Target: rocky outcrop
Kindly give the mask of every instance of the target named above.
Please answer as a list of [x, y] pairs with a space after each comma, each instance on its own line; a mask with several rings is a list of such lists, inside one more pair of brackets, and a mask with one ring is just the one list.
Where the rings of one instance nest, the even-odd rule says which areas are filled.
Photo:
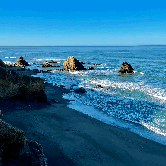
[[44, 63], [43, 62], [42, 67], [52, 67], [54, 66], [48, 63]]
[[80, 60], [78, 60], [72, 56], [69, 57], [65, 60], [63, 64], [64, 66], [64, 70], [73, 70], [71, 71], [76, 70], [77, 71], [82, 70], [86, 70], [86, 67], [85, 69], [81, 62], [78, 61]]
[[56, 61], [52, 60], [49, 62], [47, 63], [58, 63]]
[[75, 89], [74, 92], [77, 93], [86, 93], [86, 90], [85, 89], [81, 87], [82, 88]]
[[48, 63], [50, 62], [45, 62], [47, 63], [43, 63], [42, 66], [43, 67], [61, 67], [59, 66], [54, 66], [50, 64]]
[[31, 165], [36, 166], [44, 166], [48, 165], [46, 163], [45, 155], [43, 154], [43, 150], [41, 146], [36, 142], [30, 141], [26, 139], [24, 131], [20, 130], [1, 120], [0, 121], [0, 165], [9, 166], [9, 165], [16, 166], [23, 166], [21, 165], [27, 166]]
[[15, 65], [16, 66], [22, 67], [29, 66], [28, 62], [25, 61], [21, 55], [16, 62]]
[[0, 59], [0, 66], [6, 68], [7, 65]]
[[93, 67], [89, 67], [88, 70], [93, 70], [94, 68]]
[[46, 93], [45, 95], [44, 80], [42, 79], [37, 77], [33, 77], [16, 73], [15, 72], [1, 66], [0, 67], [0, 97], [1, 99], [16, 98], [28, 100], [43, 101], [47, 102]]
[[133, 72], [134, 70], [131, 65], [126, 62], [123, 62], [119, 70], [118, 69], [118, 73], [135, 73]]
[[93, 87], [94, 88], [104, 88], [99, 84], [98, 84]]

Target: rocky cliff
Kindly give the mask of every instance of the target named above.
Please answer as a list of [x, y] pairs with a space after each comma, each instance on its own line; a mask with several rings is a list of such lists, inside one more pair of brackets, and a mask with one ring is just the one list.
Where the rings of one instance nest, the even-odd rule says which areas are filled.
[[40, 78], [28, 76], [13, 72], [6, 68], [3, 63], [2, 64], [0, 60], [0, 98], [3, 99], [14, 98], [18, 98], [28, 100], [47, 101], [44, 85], [44, 80]]
[[31, 166], [29, 165], [38, 166], [45, 166], [47, 165], [46, 162], [45, 156], [44, 156], [42, 147], [36, 142], [32, 141], [28, 141], [25, 136], [24, 131], [21, 130], [16, 128], [5, 122], [0, 119], [0, 165], [7, 166]]

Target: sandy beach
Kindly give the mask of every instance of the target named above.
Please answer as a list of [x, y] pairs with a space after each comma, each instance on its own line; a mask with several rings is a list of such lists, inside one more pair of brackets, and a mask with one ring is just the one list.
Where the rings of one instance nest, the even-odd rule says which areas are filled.
[[[166, 166], [166, 146], [144, 138], [132, 132], [108, 125], [89, 116], [67, 107], [68, 100], [62, 98], [63, 93], [68, 93], [68, 90], [61, 87], [54, 86], [46, 83], [45, 88], [48, 100], [48, 103], [34, 102], [13, 99], [1, 101], [0, 108], [3, 114], [2, 119], [10, 124], [23, 130], [27, 138], [39, 142], [42, 146], [49, 166], [66, 166], [70, 165], [83, 166], [159, 166]], [[33, 74], [26, 71], [26, 74]]]

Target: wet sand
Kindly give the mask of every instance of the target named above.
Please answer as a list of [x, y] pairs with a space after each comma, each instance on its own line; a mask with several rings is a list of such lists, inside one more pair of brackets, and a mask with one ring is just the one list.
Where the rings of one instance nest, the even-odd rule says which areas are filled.
[[166, 146], [144, 138], [136, 134], [126, 130], [111, 126], [88, 116], [68, 107], [67, 106], [68, 101], [62, 98], [63, 93], [69, 93], [64, 88], [53, 86], [49, 84], [45, 84], [45, 88], [49, 103], [32, 102], [10, 99], [12, 100], [6, 100], [0, 101], [0, 108], [3, 115], [2, 119], [7, 122], [21, 129], [25, 132], [27, 138], [39, 142], [43, 147], [47, 162], [49, 166], [67, 166], [71, 165], [82, 166], [166, 166]]

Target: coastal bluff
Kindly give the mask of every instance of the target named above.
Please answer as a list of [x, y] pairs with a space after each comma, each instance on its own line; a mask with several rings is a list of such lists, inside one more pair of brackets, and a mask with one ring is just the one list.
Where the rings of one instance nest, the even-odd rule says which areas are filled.
[[45, 95], [44, 80], [42, 79], [37, 77], [33, 77], [16, 73], [13, 71], [9, 70], [2, 60], [0, 60], [0, 99], [18, 98], [20, 99], [38, 101], [42, 101], [46, 102], [47, 100], [46, 93]]
[[26, 139], [24, 131], [20, 130], [21, 129], [16, 128], [9, 124], [5, 122], [0, 119], [0, 165], [9, 166], [23, 166], [21, 165], [28, 166], [32, 165], [35, 166], [46, 166], [45, 155], [43, 154], [43, 150], [41, 146], [37, 142], [33, 141], [30, 141]]
[[[36, 166], [45, 166], [47, 165], [45, 157], [42, 146], [37, 143], [38, 142], [28, 140], [25, 136], [25, 135], [24, 131], [14, 127], [10, 124], [5, 122], [1, 119], [1, 109], [0, 112], [0, 165], [7, 166], [23, 166], [21, 165], [27, 166], [31, 165]], [[8, 69], [8, 65], [6, 65], [0, 58], [0, 99], [1, 105], [5, 105], [3, 104], [7, 102], [10, 106], [10, 99], [22, 99], [17, 101], [20, 103], [24, 100], [33, 101], [35, 101], [46, 102], [47, 100], [44, 84], [44, 80], [40, 78], [24, 75], [20, 74]], [[3, 110], [3, 112], [7, 110], [6, 106]], [[14, 111], [12, 107], [11, 106], [12, 111]]]

